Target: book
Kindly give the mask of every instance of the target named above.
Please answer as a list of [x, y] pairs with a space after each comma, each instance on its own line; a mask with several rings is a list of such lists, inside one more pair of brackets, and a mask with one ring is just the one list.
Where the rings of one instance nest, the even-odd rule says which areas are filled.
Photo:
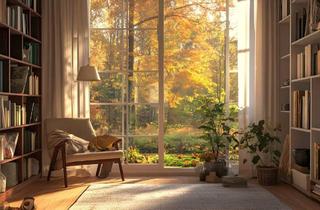
[[6, 1], [2, 0], [0, 2], [0, 22], [5, 23], [7, 23], [6, 8]]
[[308, 90], [295, 90], [297, 91], [293, 91], [293, 98], [292, 111], [293, 109], [292, 121], [293, 127], [308, 129], [310, 128], [310, 91]]
[[0, 92], [4, 92], [4, 83], [3, 85], [4, 81], [3, 75], [4, 73], [4, 65], [3, 61], [0, 60]]
[[15, 133], [6, 133], [6, 140], [4, 144], [4, 153], [5, 159], [9, 159], [14, 157], [15, 152], [19, 136], [19, 133], [17, 132], [13, 132]]
[[16, 93], [24, 93], [25, 91], [26, 86], [29, 73], [30, 69], [30, 67], [26, 66], [15, 66], [11, 68], [11, 73], [10, 77], [11, 83], [11, 92]]

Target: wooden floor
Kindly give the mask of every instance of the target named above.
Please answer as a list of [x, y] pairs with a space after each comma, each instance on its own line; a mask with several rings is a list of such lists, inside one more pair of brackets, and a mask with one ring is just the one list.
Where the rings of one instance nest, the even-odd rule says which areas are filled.
[[[24, 197], [30, 196], [34, 196], [37, 204], [38, 210], [60, 210], [68, 209], [88, 186], [93, 183], [111, 183], [115, 184], [146, 183], [150, 184], [155, 183], [159, 184], [162, 183], [189, 184], [200, 183], [197, 177], [189, 177], [185, 176], [173, 177], [156, 177], [127, 177], [125, 182], [121, 182], [120, 178], [98, 179], [94, 177], [83, 177], [85, 178], [73, 177], [69, 177], [69, 187], [64, 189], [62, 179], [56, 179], [49, 182], [49, 183], [42, 179], [29, 185], [10, 198], [9, 201], [11, 207], [18, 207]], [[285, 184], [281, 184], [279, 185], [265, 188], [268, 190], [294, 210], [320, 210], [320, 203], [319, 203], [308, 198], [290, 186]], [[249, 183], [252, 184], [257, 184], [254, 180]]]

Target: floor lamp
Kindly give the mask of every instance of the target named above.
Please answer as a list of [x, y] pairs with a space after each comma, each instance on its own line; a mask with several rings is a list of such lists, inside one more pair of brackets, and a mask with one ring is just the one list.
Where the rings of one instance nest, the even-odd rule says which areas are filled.
[[[99, 81], [101, 80], [98, 72], [94, 66], [86, 65], [85, 66], [81, 66], [79, 72], [78, 71], [77, 81], [80, 82], [80, 81], [85, 82]], [[80, 108], [78, 108], [78, 117], [80, 117]], [[80, 97], [78, 97], [78, 104], [80, 104]], [[83, 90], [86, 91], [86, 90], [87, 89]], [[79, 86], [78, 87], [79, 89]]]

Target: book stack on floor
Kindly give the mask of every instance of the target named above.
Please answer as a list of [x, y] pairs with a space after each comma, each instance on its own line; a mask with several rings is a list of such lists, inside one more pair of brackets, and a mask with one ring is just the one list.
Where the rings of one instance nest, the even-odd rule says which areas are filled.
[[2, 128], [6, 128], [23, 125], [26, 124], [26, 119], [27, 115], [26, 110], [26, 104], [20, 105], [9, 100], [7, 96], [0, 96], [0, 127]]
[[281, 10], [280, 10], [282, 19], [286, 17], [290, 14], [290, 0], [281, 0]]
[[304, 52], [298, 53], [296, 56], [298, 57], [296, 58], [297, 62], [296, 64], [297, 66], [297, 72], [296, 70], [297, 79], [320, 74], [320, 53], [319, 46], [313, 45], [308, 45], [304, 48]]
[[310, 128], [310, 91], [308, 90], [295, 90], [297, 91], [293, 91], [293, 105], [292, 103], [293, 109], [293, 127], [308, 129]]

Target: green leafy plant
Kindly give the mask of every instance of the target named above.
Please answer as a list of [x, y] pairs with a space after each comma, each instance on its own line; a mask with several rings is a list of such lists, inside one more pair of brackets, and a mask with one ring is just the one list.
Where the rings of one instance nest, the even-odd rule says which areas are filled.
[[[211, 98], [202, 98], [201, 101], [200, 106], [198, 110], [202, 117], [202, 125], [198, 128], [203, 131], [202, 139], [206, 140], [209, 144], [212, 154], [213, 154], [212, 159], [216, 161], [221, 155], [225, 153], [226, 149], [230, 146], [235, 142], [237, 142], [236, 137], [237, 131], [230, 125], [235, 121], [235, 117], [236, 110], [230, 110], [230, 114], [227, 114], [225, 108], [225, 104], [220, 102], [216, 102]], [[204, 159], [207, 161], [209, 160], [208, 156]]]
[[[261, 120], [257, 123], [253, 123], [249, 125], [247, 129], [243, 134], [241, 138], [240, 143], [241, 147], [247, 149], [252, 156], [251, 162], [255, 165], [262, 167], [277, 167], [279, 163], [279, 159], [281, 154], [279, 150], [276, 149], [276, 144], [280, 144], [280, 139], [276, 136], [276, 132], [280, 129], [278, 128], [269, 129], [264, 120]], [[248, 162], [244, 159], [243, 163]]]

